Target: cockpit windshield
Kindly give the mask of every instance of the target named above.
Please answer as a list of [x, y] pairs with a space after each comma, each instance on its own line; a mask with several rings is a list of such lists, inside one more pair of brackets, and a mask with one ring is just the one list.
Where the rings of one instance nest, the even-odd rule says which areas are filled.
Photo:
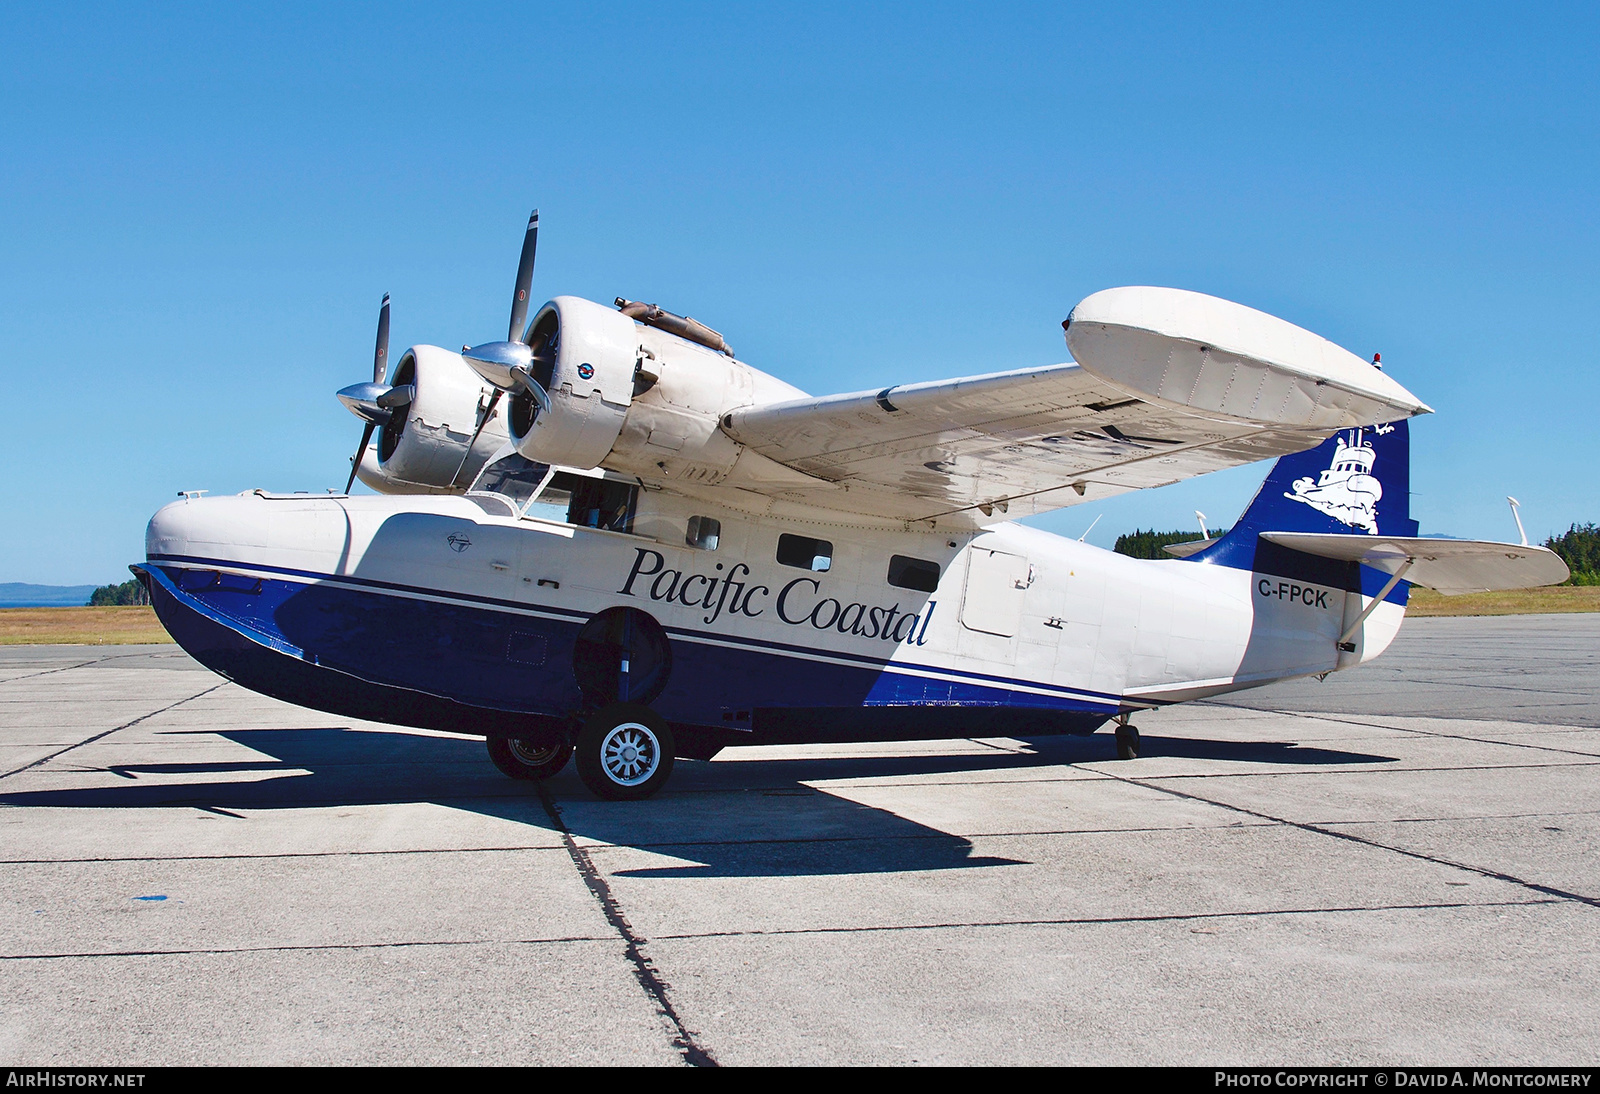
[[485, 508], [507, 506], [511, 515], [623, 532], [631, 532], [638, 490], [635, 484], [561, 470], [528, 459], [512, 449], [486, 463], [467, 495]]
[[532, 461], [513, 450], [487, 463], [471, 488], [471, 493], [490, 493], [498, 495], [510, 503], [513, 509], [520, 515], [550, 476], [551, 470], [548, 465]]

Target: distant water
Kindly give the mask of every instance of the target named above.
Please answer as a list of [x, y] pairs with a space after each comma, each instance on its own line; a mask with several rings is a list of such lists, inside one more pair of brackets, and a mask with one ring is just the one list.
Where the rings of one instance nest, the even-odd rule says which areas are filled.
[[97, 586], [92, 585], [74, 586], [56, 586], [21, 583], [0, 583], [0, 608], [82, 606], [87, 604], [91, 595]]

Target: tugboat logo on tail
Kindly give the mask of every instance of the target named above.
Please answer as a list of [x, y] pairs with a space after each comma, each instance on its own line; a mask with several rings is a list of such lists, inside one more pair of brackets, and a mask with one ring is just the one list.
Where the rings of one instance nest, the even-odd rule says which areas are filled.
[[1285, 492], [1285, 498], [1302, 502], [1350, 527], [1358, 528], [1373, 536], [1378, 534], [1376, 506], [1382, 495], [1382, 485], [1372, 473], [1376, 457], [1373, 447], [1363, 439], [1364, 430], [1354, 430], [1346, 437], [1339, 438], [1331, 464], [1315, 481], [1308, 476], [1294, 480], [1291, 492]]

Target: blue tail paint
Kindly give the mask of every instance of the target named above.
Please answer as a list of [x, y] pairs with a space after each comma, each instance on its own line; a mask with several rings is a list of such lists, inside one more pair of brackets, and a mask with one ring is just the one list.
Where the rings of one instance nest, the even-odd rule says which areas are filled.
[[[1317, 558], [1260, 540], [1259, 532], [1284, 531], [1414, 537], [1419, 526], [1409, 513], [1409, 422], [1403, 421], [1341, 432], [1314, 449], [1280, 458], [1237, 523], [1214, 545], [1191, 556], [1189, 560], [1293, 578], [1375, 594], [1387, 576], [1353, 564]], [[1387, 599], [1405, 603], [1407, 585], [1403, 581]]]

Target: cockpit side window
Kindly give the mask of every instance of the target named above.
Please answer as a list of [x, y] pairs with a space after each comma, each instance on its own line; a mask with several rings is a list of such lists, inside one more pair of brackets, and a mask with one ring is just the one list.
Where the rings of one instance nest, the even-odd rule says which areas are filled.
[[548, 495], [563, 490], [569, 493], [567, 523], [580, 526], [620, 532], [631, 532], [636, 508], [638, 487], [634, 484], [606, 479], [585, 477], [558, 471], [546, 491]]

